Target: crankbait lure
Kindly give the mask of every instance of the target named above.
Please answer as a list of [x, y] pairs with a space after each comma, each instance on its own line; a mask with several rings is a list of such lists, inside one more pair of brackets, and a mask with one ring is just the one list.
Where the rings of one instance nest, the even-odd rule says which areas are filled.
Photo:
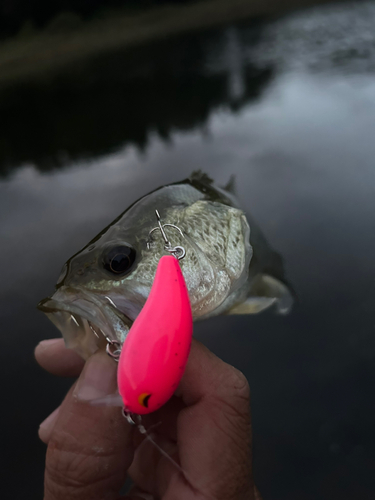
[[155, 411], [168, 401], [175, 391], [184, 372], [190, 349], [192, 334], [192, 315], [187, 288], [177, 259], [172, 256], [165, 256], [160, 259], [148, 300], [131, 328], [122, 349], [119, 361], [117, 380], [120, 394], [123, 400], [126, 411], [137, 414], [145, 414]]
[[165, 242], [165, 247], [172, 255], [162, 257], [159, 262], [152, 287], [148, 298], [143, 308], [133, 324], [122, 347], [119, 359], [117, 377], [119, 392], [122, 398], [125, 412], [140, 415], [155, 411], [168, 401], [175, 391], [180, 381], [185, 369], [190, 350], [193, 328], [192, 312], [187, 287], [178, 261], [185, 256], [185, 251], [183, 247], [172, 247], [163, 229], [167, 226], [175, 228], [182, 234], [179, 228], [171, 224], [160, 224], [160, 214], [156, 211], [159, 226], [150, 231], [150, 238], [155, 230], [160, 230]]
[[[139, 432], [155, 446], [163, 456], [187, 478], [186, 474], [179, 464], [164, 450], [154, 440], [142, 423], [142, 415], [156, 411], [172, 397], [184, 373], [190, 351], [193, 329], [192, 311], [187, 287], [179, 263], [185, 255], [185, 249], [180, 246], [173, 247], [169, 241], [165, 232], [165, 227], [173, 227], [183, 236], [181, 229], [172, 224], [161, 224], [160, 213], [156, 210], [158, 226], [150, 231], [149, 236], [151, 241], [154, 231], [160, 230], [165, 243], [164, 247], [171, 255], [162, 257], [159, 261], [151, 290], [146, 303], [130, 329], [122, 348], [117, 340], [113, 340], [107, 337], [107, 353], [118, 362], [117, 378], [119, 394], [97, 400], [93, 404], [110, 403], [123, 406], [123, 414], [129, 423], [137, 426]], [[150, 240], [146, 246], [150, 249]]]

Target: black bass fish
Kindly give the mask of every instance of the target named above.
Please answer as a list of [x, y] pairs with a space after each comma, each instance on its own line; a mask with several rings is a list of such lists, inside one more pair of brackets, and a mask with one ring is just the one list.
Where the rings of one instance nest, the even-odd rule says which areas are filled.
[[142, 308], [149, 294], [159, 259], [166, 254], [163, 237], [149, 232], [156, 226], [155, 210], [159, 211], [163, 223], [176, 225], [180, 231], [167, 225], [164, 230], [175, 246], [182, 246], [187, 254], [180, 262], [190, 297], [194, 321], [220, 314], [252, 314], [273, 306], [279, 313], [288, 313], [293, 303], [292, 295], [284, 281], [281, 257], [271, 249], [255, 224], [239, 207], [229, 188], [220, 189], [204, 174], [197, 172], [186, 180], [159, 188], [143, 197], [133, 204], [64, 265], [53, 295], [41, 301], [38, 306], [60, 330], [68, 347], [77, 351], [82, 357], [87, 358], [110, 339], [123, 343], [132, 324]]

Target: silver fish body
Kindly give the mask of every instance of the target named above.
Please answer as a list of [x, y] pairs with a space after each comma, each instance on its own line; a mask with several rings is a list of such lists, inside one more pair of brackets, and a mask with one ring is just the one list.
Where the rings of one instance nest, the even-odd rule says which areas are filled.
[[[188, 288], [194, 320], [225, 313], [242, 314], [258, 312], [276, 303], [280, 312], [288, 312], [292, 303], [291, 294], [283, 281], [262, 271], [274, 260], [281, 266], [281, 258], [270, 249], [255, 224], [250, 223], [231, 193], [213, 186], [212, 182], [205, 174], [197, 173], [184, 181], [162, 187], [143, 197], [132, 205], [79, 252], [69, 259], [64, 267], [52, 297], [44, 299], [38, 306], [62, 332], [67, 345], [86, 358], [109, 339], [124, 342], [128, 331], [147, 299], [160, 257], [166, 253], [164, 241], [159, 231], [149, 232], [156, 226], [155, 209], [160, 212], [166, 235], [173, 245], [185, 247], [186, 256], [179, 262]], [[181, 233], [167, 224], [172, 224], [181, 229]]]

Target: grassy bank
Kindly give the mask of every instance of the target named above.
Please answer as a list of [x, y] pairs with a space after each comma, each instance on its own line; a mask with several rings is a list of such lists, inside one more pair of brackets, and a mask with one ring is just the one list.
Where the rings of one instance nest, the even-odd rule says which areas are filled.
[[305, 0], [202, 0], [195, 3], [180, 5], [169, 5], [151, 8], [147, 10], [134, 12], [122, 10], [116, 11], [102, 18], [98, 18], [83, 22], [68, 30], [58, 30], [48, 29], [41, 32], [31, 32], [21, 34], [0, 44], [0, 86], [6, 86], [18, 81], [37, 79], [55, 74], [63, 70], [71, 63], [76, 63], [89, 57], [118, 49], [152, 41], [190, 31], [213, 27], [225, 23], [236, 21], [254, 16], [274, 14], [324, 1], [316, 2]]

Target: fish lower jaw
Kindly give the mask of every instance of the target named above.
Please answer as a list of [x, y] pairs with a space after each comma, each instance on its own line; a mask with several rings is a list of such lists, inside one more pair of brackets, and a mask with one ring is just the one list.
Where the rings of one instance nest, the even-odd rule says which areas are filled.
[[129, 325], [122, 321], [118, 316], [113, 314], [112, 312], [108, 315], [104, 312], [104, 308], [99, 309], [95, 304], [82, 303], [80, 304], [78, 300], [71, 303], [66, 303], [57, 301], [52, 297], [41, 302], [37, 307], [44, 312], [61, 333], [65, 341], [66, 347], [72, 349], [79, 354], [82, 358], [87, 359], [99, 349], [104, 349], [109, 341], [113, 340], [122, 343], [129, 329]]

